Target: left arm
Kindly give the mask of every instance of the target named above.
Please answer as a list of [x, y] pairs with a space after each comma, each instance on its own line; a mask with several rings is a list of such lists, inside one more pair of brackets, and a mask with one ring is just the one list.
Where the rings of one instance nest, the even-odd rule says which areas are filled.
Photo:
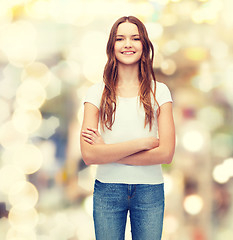
[[139, 152], [126, 157], [116, 162], [118, 163], [132, 165], [144, 165], [167, 164], [171, 164], [175, 149], [175, 129], [172, 110], [172, 104], [171, 102], [167, 102], [160, 107], [160, 113], [158, 117], [158, 124], [159, 142], [159, 146], [150, 150], [144, 151]]

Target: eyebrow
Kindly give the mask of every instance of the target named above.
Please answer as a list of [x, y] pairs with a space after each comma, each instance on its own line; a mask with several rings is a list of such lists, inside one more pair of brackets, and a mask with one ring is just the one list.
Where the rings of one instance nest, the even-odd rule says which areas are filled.
[[[140, 36], [139, 34], [133, 34], [135, 35], [131, 35], [131, 37]], [[116, 35], [116, 37], [125, 37], [125, 35]]]

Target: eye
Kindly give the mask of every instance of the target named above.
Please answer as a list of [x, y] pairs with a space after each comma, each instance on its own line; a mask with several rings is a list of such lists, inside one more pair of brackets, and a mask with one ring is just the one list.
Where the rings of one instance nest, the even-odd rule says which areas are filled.
[[138, 37], [134, 37], [136, 38], [133, 38], [133, 40], [138, 41], [142, 40]]
[[116, 41], [122, 41], [124, 39], [122, 38], [116, 38]]

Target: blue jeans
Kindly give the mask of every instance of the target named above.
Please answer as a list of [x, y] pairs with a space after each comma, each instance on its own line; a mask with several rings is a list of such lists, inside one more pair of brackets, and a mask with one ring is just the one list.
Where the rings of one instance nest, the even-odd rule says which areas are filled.
[[129, 184], [107, 183], [103, 183], [97, 180], [95, 182], [93, 201], [93, 212], [96, 240], [125, 240], [125, 230], [128, 210], [130, 214], [131, 231], [133, 240], [160, 240], [162, 235], [164, 208], [164, 184], [150, 185], [152, 184]]

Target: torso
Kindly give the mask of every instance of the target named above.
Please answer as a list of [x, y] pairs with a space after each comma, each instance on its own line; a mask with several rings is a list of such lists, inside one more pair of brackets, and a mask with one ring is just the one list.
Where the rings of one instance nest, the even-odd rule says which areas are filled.
[[127, 86], [122, 85], [118, 86], [116, 90], [117, 96], [126, 98], [137, 97], [139, 94], [139, 85], [137, 84], [131, 84]]
[[[129, 82], [125, 82], [121, 84], [117, 89], [117, 104], [115, 121], [112, 127], [112, 131], [107, 129], [103, 132], [101, 127], [100, 132], [106, 144], [113, 144], [144, 137], [149, 137], [153, 136], [157, 137], [157, 128], [158, 128], [156, 119], [157, 115], [155, 115], [155, 119], [151, 131], [150, 130], [148, 124], [144, 127], [145, 117], [144, 107], [139, 103], [138, 93], [139, 87], [137, 87], [129, 88]], [[137, 184], [158, 184], [163, 182], [163, 177], [161, 167], [160, 165], [140, 166], [135, 166], [113, 163], [109, 164], [104, 164], [98, 165], [97, 170], [96, 177], [99, 181], [116, 183]], [[99, 109], [103, 90], [105, 86], [103, 81], [91, 87], [84, 102], [90, 102]], [[160, 106], [166, 102], [172, 102], [171, 96], [169, 90], [165, 84], [157, 82], [156, 93], [156, 98]], [[157, 104], [153, 102], [155, 112], [157, 108]], [[134, 83], [130, 82], [131, 86], [132, 87]]]

